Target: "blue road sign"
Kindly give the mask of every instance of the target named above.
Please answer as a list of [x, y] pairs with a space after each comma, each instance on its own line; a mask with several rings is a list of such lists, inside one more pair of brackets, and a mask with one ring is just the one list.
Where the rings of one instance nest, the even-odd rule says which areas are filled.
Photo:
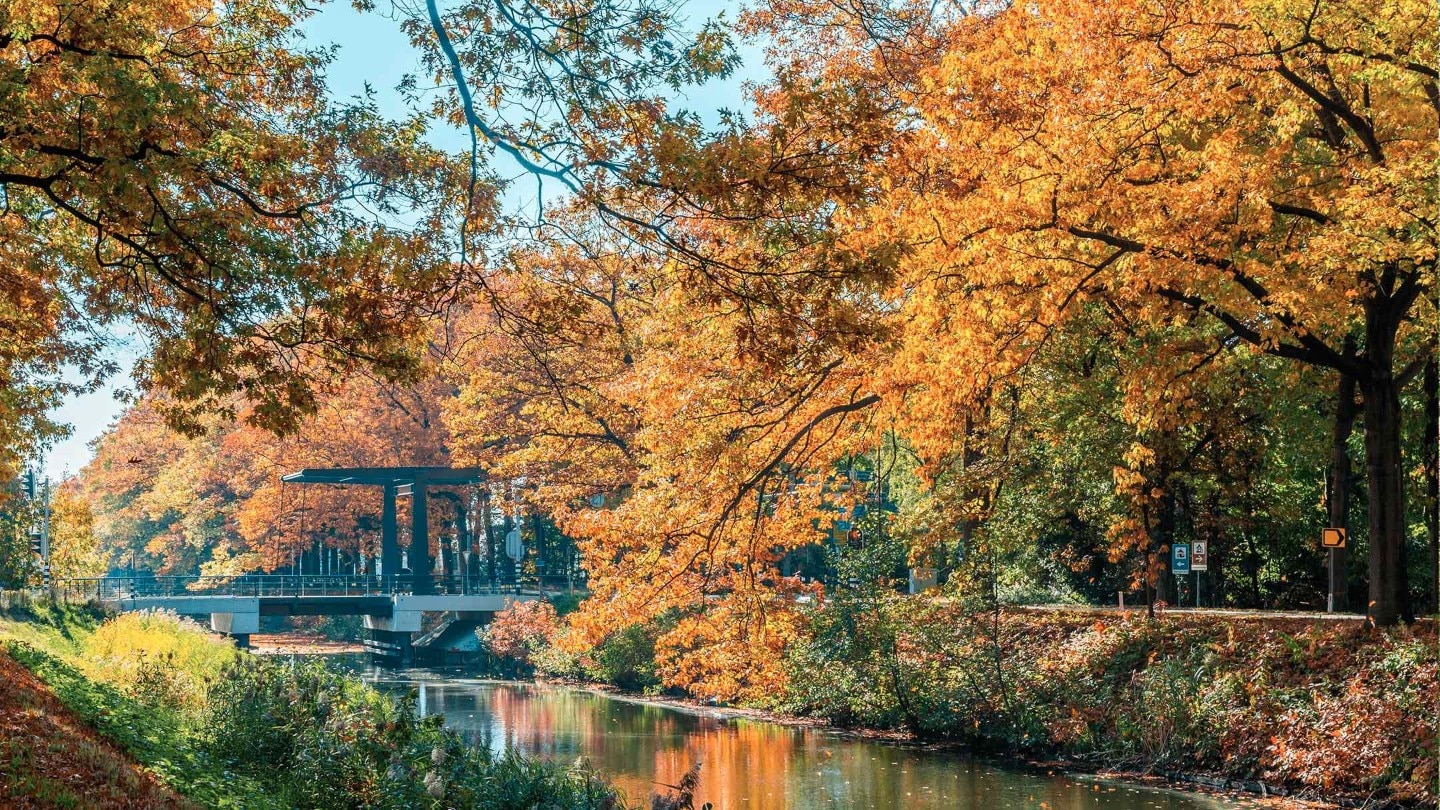
[[1191, 569], [1191, 564], [1190, 545], [1187, 543], [1176, 543], [1172, 545], [1172, 573], [1176, 575], [1182, 575], [1190, 573]]

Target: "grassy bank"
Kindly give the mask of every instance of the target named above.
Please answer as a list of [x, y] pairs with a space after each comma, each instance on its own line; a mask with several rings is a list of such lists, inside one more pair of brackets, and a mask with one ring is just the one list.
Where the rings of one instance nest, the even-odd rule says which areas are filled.
[[[0, 618], [0, 652], [37, 678], [28, 707], [13, 712], [58, 729], [68, 723], [110, 749], [116, 763], [104, 764], [76, 749], [52, 752], [62, 759], [38, 766], [21, 755], [32, 746], [19, 723], [5, 722], [0, 758], [7, 774], [31, 773], [29, 781], [6, 779], [15, 792], [11, 804], [39, 807], [161, 806], [165, 803], [107, 803], [106, 795], [121, 795], [140, 779], [176, 806], [267, 808], [529, 808], [541, 806], [595, 808], [620, 806], [614, 792], [586, 768], [553, 765], [511, 755], [495, 757], [442, 728], [439, 718], [417, 719], [410, 699], [390, 697], [318, 663], [298, 664], [270, 661], [240, 652], [194, 623], [165, 614], [130, 614], [106, 618], [92, 611], [41, 604]], [[48, 778], [44, 770], [87, 774], [83, 785], [73, 789]]]
[[776, 707], [842, 724], [907, 729], [922, 737], [962, 740], [979, 748], [1141, 771], [1203, 773], [1283, 787], [1307, 798], [1352, 798], [1433, 807], [1436, 800], [1436, 641], [1433, 627], [1375, 632], [1358, 623], [1172, 614], [1154, 622], [1137, 613], [1127, 618], [1029, 611], [969, 612], [957, 603], [882, 598], [817, 614], [808, 638], [792, 651], [790, 687]]
[[104, 810], [133, 807], [157, 808], [193, 806], [165, 786], [117, 744], [95, 732], [91, 726], [64, 705], [34, 674], [0, 652], [0, 740], [0, 806], [25, 810], [32, 808], [94, 808]]
[[[904, 732], [919, 739], [961, 742], [976, 749], [1035, 760], [1064, 760], [1083, 767], [1144, 773], [1201, 775], [1279, 788], [1305, 799], [1370, 801], [1372, 806], [1436, 806], [1437, 655], [1434, 623], [1375, 632], [1361, 623], [1268, 617], [1169, 615], [1151, 621], [1143, 615], [1023, 610], [977, 611], [956, 600], [929, 600], [874, 593], [836, 599], [809, 613], [806, 630], [788, 651], [786, 686], [757, 708], [845, 727]], [[586, 656], [565, 655], [544, 642], [558, 622], [531, 609], [511, 622], [503, 617], [491, 633], [498, 645], [544, 675], [595, 680], [653, 693], [663, 688], [654, 659], [654, 640], [663, 627], [638, 627], [617, 633]]]

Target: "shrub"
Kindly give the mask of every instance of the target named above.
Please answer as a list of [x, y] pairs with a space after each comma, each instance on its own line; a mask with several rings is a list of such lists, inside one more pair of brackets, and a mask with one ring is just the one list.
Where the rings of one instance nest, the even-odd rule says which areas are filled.
[[555, 609], [550, 603], [542, 601], [517, 602], [496, 614], [492, 622], [477, 631], [477, 635], [492, 655], [511, 660], [525, 667], [531, 666], [533, 657], [550, 644], [559, 624]]
[[1433, 629], [1418, 637], [1413, 630], [1369, 631], [1351, 623], [1193, 617], [1096, 622], [1093, 616], [1036, 611], [974, 612], [959, 604], [876, 595], [832, 601], [814, 611], [808, 636], [792, 646], [787, 662], [791, 674], [777, 707], [843, 724], [907, 729], [918, 735], [955, 737], [982, 748], [1013, 748], [1036, 756], [1069, 755], [1108, 766], [1173, 767], [1286, 784], [1318, 796], [1355, 795], [1432, 805], [1436, 797], [1436, 650]]
[[584, 600], [583, 595], [572, 593], [559, 593], [549, 597], [550, 604], [553, 605], [556, 615], [562, 618], [575, 611]]
[[657, 635], [655, 628], [645, 625], [633, 625], [613, 633], [581, 659], [584, 673], [589, 679], [633, 690], [652, 690], [658, 688], [659, 680], [655, 672], [655, 643]]
[[206, 723], [210, 753], [232, 769], [273, 780], [294, 807], [321, 808], [371, 807], [376, 808], [448, 807], [503, 810], [540, 807], [619, 808], [618, 796], [584, 764], [564, 767], [510, 753], [496, 758], [487, 748], [468, 745], [457, 735], [444, 729], [440, 717], [416, 718], [413, 693], [396, 698], [330, 670], [322, 663], [289, 664], [247, 657], [229, 666], [213, 686]]
[[231, 644], [218, 638], [193, 621], [170, 613], [156, 611], [120, 614], [105, 621], [85, 640], [82, 650], [85, 671], [93, 678], [109, 683], [150, 705], [176, 707], [195, 712], [202, 709], [208, 683], [218, 676], [224, 667], [240, 655]]

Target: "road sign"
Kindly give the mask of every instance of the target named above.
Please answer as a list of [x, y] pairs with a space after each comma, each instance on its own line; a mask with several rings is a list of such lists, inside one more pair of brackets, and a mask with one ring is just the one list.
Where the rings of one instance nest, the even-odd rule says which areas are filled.
[[1321, 542], [1322, 548], [1329, 551], [1327, 607], [1327, 614], [1334, 611], [1334, 597], [1336, 588], [1335, 577], [1335, 553], [1337, 549], [1345, 549], [1347, 537], [1347, 530], [1342, 527], [1329, 527], [1322, 529]]
[[1176, 575], [1188, 574], [1191, 570], [1190, 544], [1186, 543], [1176, 543], [1172, 545], [1172, 572]]
[[1202, 571], [1208, 571], [1208, 541], [1202, 540], [1198, 540], [1193, 543], [1191, 551], [1191, 570], [1199, 572]]

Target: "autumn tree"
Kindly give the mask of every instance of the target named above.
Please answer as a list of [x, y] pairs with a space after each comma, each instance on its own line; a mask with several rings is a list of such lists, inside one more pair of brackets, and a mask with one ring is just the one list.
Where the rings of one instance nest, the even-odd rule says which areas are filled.
[[[187, 437], [168, 428], [153, 394], [139, 401], [96, 444], [96, 455], [78, 476], [79, 486], [95, 512], [95, 539], [108, 556], [126, 564], [133, 557], [145, 567], [167, 573], [227, 576], [294, 565], [298, 555], [308, 555], [306, 566], [318, 566], [318, 549], [342, 551], [348, 564], [360, 553], [374, 555], [378, 534], [379, 494], [364, 488], [284, 485], [280, 477], [305, 467], [446, 465], [445, 432], [439, 418], [441, 404], [452, 389], [432, 377], [421, 383], [396, 385], [371, 376], [355, 375], [343, 384], [325, 388], [314, 415], [301, 419], [292, 435], [279, 439], [263, 428], [214, 417], [206, 418], [204, 431]], [[432, 501], [432, 525], [441, 529], [455, 520], [453, 506]]]
[[[448, 466], [447, 434], [440, 418], [442, 404], [451, 394], [451, 389], [432, 375], [409, 385], [395, 385], [359, 374], [326, 394], [293, 435], [278, 440], [263, 429], [246, 426], [231, 431], [222, 442], [222, 454], [233, 461], [226, 479], [234, 491], [231, 530], [236, 534], [232, 560], [219, 555], [207, 570], [217, 574], [291, 567], [299, 554], [314, 557], [316, 551], [343, 550], [350, 561], [360, 552], [373, 559], [378, 550], [381, 495], [374, 487], [285, 485], [280, 477], [307, 467]], [[438, 532], [455, 520], [453, 508], [438, 499], [430, 498], [431, 524]], [[312, 559], [306, 570], [317, 570], [319, 562]]]
[[9, 270], [0, 286], [0, 317], [8, 337], [0, 357], [0, 441], [9, 460], [22, 442], [55, 434], [40, 414], [68, 389], [61, 369], [78, 366], [82, 386], [107, 372], [102, 355], [107, 330], [119, 326], [139, 332], [151, 349], [135, 373], [141, 385], [169, 393], [159, 404], [170, 424], [196, 430], [207, 411], [235, 416], [237, 395], [248, 401], [247, 417], [260, 426], [285, 431], [316, 406], [314, 383], [363, 364], [390, 378], [414, 372], [422, 318], [455, 289], [456, 220], [468, 219], [470, 238], [486, 229], [494, 199], [488, 179], [468, 182], [469, 167], [424, 144], [424, 120], [387, 121], [368, 97], [345, 103], [332, 100], [325, 85], [326, 52], [302, 47], [297, 27], [313, 10], [282, 0], [244, 0], [233, 3], [38, 0], [5, 4], [0, 13], [0, 258]]
[[39, 558], [31, 551], [31, 532], [38, 517], [34, 502], [23, 497], [17, 482], [8, 489], [6, 501], [0, 507], [0, 582], [7, 588], [27, 587], [39, 573]]
[[[1433, 7], [1400, 3], [1376, 9], [1345, 3], [1166, 3], [1148, 8], [1117, 1], [984, 9], [945, 26], [943, 51], [906, 88], [916, 119], [895, 159], [877, 167], [892, 187], [855, 232], [869, 243], [907, 246], [905, 288], [916, 326], [900, 353], [915, 359], [904, 385], [975, 391], [1023, 364], [1084, 301], [1097, 300], [1157, 325], [1195, 313], [1211, 319], [1249, 350], [1350, 375], [1364, 398], [1370, 557], [1370, 615], [1382, 625], [1409, 615], [1404, 559], [1405, 533], [1400, 451], [1400, 388], [1434, 351], [1432, 321], [1435, 251], [1433, 176], [1436, 138]], [[935, 352], [936, 334], [954, 354]]]
[[[773, 37], [774, 80], [754, 91], [758, 119], [730, 125], [687, 149], [670, 145], [639, 189], [603, 188], [610, 196], [593, 206], [618, 233], [656, 253], [648, 272], [637, 274], [648, 301], [624, 330], [638, 342], [622, 359], [612, 348], [599, 359], [607, 402], [639, 425], [625, 440], [634, 491], [615, 508], [571, 514], [600, 568], [624, 574], [601, 604], [615, 606], [615, 617], [711, 588], [729, 593], [736, 567], [762, 582], [776, 546], [813, 540], [815, 513], [831, 497], [823, 478], [836, 460], [875, 444], [882, 430], [894, 430], [932, 482], [1004, 457], [1008, 403], [1081, 312], [1102, 312], [1138, 333], [1177, 336], [1154, 343], [1116, 379], [1134, 433], [1134, 452], [1113, 460], [1140, 477], [1119, 489], [1139, 523], [1111, 535], [1119, 550], [1144, 547], [1153, 581], [1172, 530], [1158, 518], [1186, 498], [1222, 495], [1237, 477], [1222, 468], [1253, 451], [1253, 413], [1216, 414], [1188, 437], [1197, 417], [1227, 406], [1225, 387], [1313, 384], [1299, 369], [1323, 369], [1355, 379], [1365, 402], [1373, 618], [1390, 623], [1405, 613], [1398, 389], [1433, 351], [1425, 291], [1433, 289], [1433, 9], [1388, 6], [1385, 15], [1345, 4], [1232, 3], [944, 7], [899, 3], [856, 7], [801, 2], [763, 4], [746, 19], [749, 29]], [[461, 394], [480, 413], [465, 417], [544, 439], [525, 442], [530, 470], [549, 470], [558, 509], [586, 495], [579, 482], [607, 477], [611, 469], [590, 465], [597, 447], [616, 453], [591, 413], [577, 407], [578, 323], [604, 323], [602, 287], [547, 292], [545, 270], [516, 282], [500, 306], [548, 300], [554, 317], [519, 319], [508, 367], [533, 381], [509, 404]], [[994, 514], [993, 482], [959, 493], [941, 524]], [[622, 220], [617, 226], [614, 202], [662, 214], [663, 233]], [[1192, 480], [1220, 475], [1220, 489], [1187, 492]], [[1258, 362], [1261, 355], [1296, 366], [1296, 374]], [[633, 587], [636, 582], [659, 582], [670, 592]]]
[[[758, 649], [780, 650], [796, 629], [793, 597], [810, 589], [796, 578], [779, 576], [778, 563], [789, 551], [814, 542], [827, 476], [809, 474], [831, 450], [823, 442], [798, 447], [790, 439], [799, 426], [853, 409], [854, 383], [837, 372], [843, 358], [819, 348], [787, 364], [769, 362], [735, 333], [748, 325], [745, 316], [652, 263], [653, 255], [621, 238], [576, 224], [553, 247], [516, 254], [514, 268], [492, 281], [504, 308], [477, 310], [472, 350], [457, 360], [462, 392], [446, 413], [459, 458], [526, 484], [523, 501], [552, 515], [584, 554], [592, 597], [574, 618], [568, 642], [595, 644], [629, 624], [676, 609], [687, 614], [656, 642], [663, 655], [696, 654], [673, 669], [675, 678], [714, 695], [761, 690], [777, 676], [778, 656], [751, 655]], [[797, 339], [798, 324], [778, 321], [768, 325], [764, 340]], [[723, 608], [706, 597], [724, 594]]]
[[224, 519], [220, 510], [224, 494], [216, 491], [208, 473], [217, 457], [215, 443], [217, 428], [186, 438], [167, 427], [162, 406], [147, 397], [126, 411], [96, 442], [94, 457], [78, 475], [78, 485], [93, 514], [92, 534], [102, 553], [116, 565], [141, 567], [163, 574], [181, 574], [193, 571], [215, 540]]
[[70, 478], [54, 486], [51, 507], [51, 526], [49, 546], [51, 573], [55, 579], [98, 577], [104, 575], [112, 562], [94, 536], [94, 514], [76, 478]]

